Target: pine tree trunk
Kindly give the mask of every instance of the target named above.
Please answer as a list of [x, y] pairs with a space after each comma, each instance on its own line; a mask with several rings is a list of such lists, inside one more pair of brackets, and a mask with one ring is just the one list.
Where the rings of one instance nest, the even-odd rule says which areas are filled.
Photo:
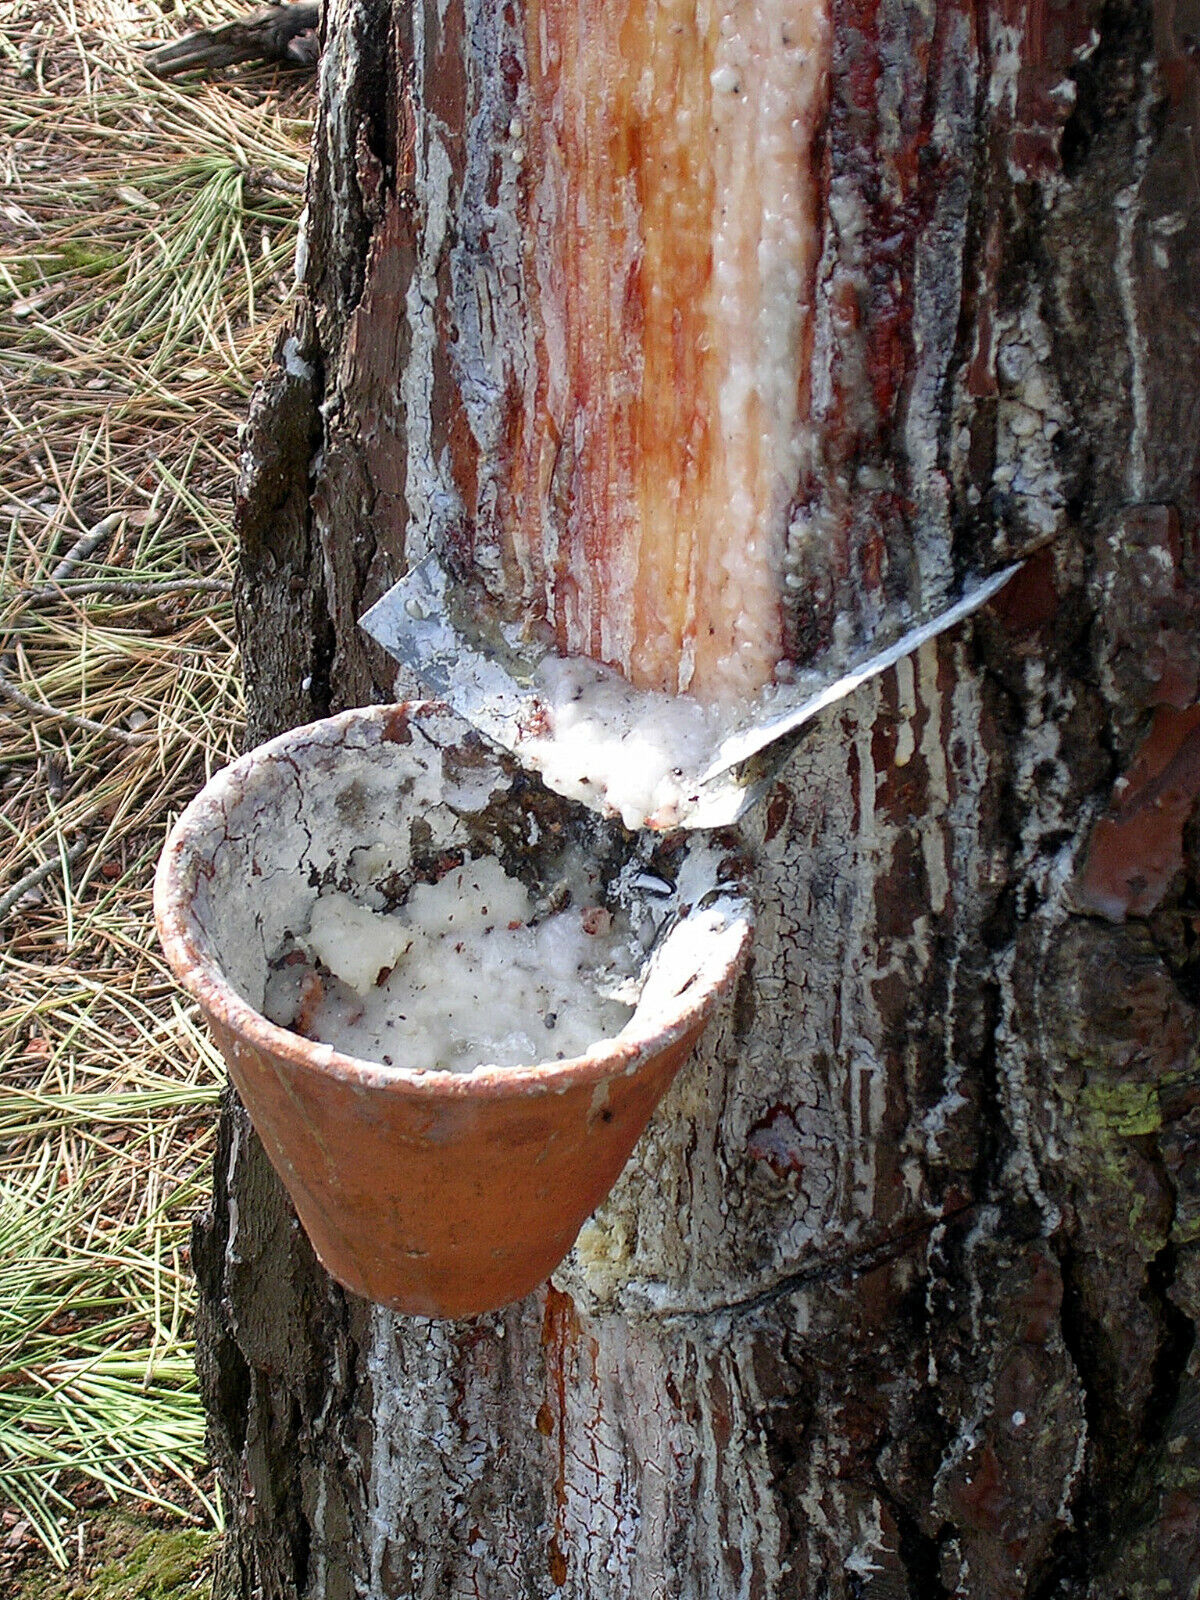
[[[567, 1596], [583, 1600], [1193, 1596], [1200, 1592], [1200, 1097], [1195, 1006], [1200, 998], [1200, 645], [1200, 231], [1196, 7], [1179, 0], [833, 0], [830, 93], [821, 142], [817, 429], [828, 474], [883, 489], [896, 528], [940, 528], [964, 568], [1026, 551], [1027, 565], [996, 604], [851, 697], [810, 731], [769, 799], [747, 822], [760, 916], [750, 976], [667, 1097], [614, 1192], [550, 1287], [505, 1312], [460, 1324], [401, 1318], [348, 1297], [318, 1267], [240, 1107], [225, 1104], [212, 1212], [196, 1231], [202, 1373], [231, 1521], [219, 1593], [240, 1597]], [[469, 213], [481, 97], [517, 95], [526, 0], [331, 0], [309, 202], [306, 298], [252, 407], [238, 508], [241, 624], [254, 741], [327, 710], [393, 696], [394, 672], [356, 621], [437, 530], [426, 464], [467, 457], [452, 346], [462, 252], [521, 248]], [[490, 335], [500, 372], [518, 321], [498, 303]]]

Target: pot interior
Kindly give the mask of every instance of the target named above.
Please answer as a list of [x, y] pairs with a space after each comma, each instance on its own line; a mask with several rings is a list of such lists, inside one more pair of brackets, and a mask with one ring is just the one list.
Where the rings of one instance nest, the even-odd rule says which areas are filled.
[[[748, 940], [750, 912], [734, 881], [736, 866], [723, 842], [639, 837], [546, 789], [443, 706], [425, 704], [351, 711], [289, 733], [250, 753], [215, 777], [181, 819], [166, 852], [159, 896], [167, 951], [187, 983], [191, 964], [260, 1014], [281, 949], [309, 928], [317, 898], [341, 894], [383, 913], [408, 906], [418, 885], [437, 885], [460, 865], [490, 855], [527, 890], [531, 903], [548, 910], [573, 899], [611, 911], [631, 941], [629, 1005], [636, 1008], [621, 1037], [652, 1037], [727, 983]], [[189, 950], [182, 968], [171, 937], [172, 923]]]

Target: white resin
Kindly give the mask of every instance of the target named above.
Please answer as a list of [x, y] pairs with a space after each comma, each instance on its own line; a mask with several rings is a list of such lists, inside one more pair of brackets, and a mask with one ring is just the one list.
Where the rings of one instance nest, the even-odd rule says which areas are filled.
[[381, 970], [392, 968], [412, 943], [412, 934], [399, 920], [382, 915], [342, 893], [330, 893], [320, 896], [313, 907], [309, 929], [304, 941], [310, 953], [327, 967], [334, 975], [359, 993], [364, 993], [374, 985]]
[[[820, 174], [813, 162], [813, 141], [826, 107], [831, 22], [826, 4], [797, 5], [794, 0], [740, 0], [720, 7], [715, 44], [709, 131], [716, 179], [708, 324], [717, 376], [715, 416], [719, 441], [707, 513], [713, 527], [699, 584], [696, 653], [702, 653], [706, 627], [722, 644], [717, 660], [705, 662], [698, 687], [702, 699], [743, 702], [769, 683], [782, 656], [781, 602], [788, 513], [812, 437], [801, 402], [807, 379], [806, 333], [813, 316], [813, 279], [821, 245]], [[684, 661], [677, 687], [692, 688]]]
[[270, 1019], [359, 1059], [419, 1070], [469, 1071], [482, 1066], [510, 1067], [579, 1056], [593, 1045], [620, 1032], [633, 1013], [628, 988], [645, 954], [623, 920], [617, 923], [603, 907], [575, 904], [539, 919], [527, 889], [489, 856], [453, 870], [434, 885], [416, 884], [402, 909], [383, 914], [335, 890], [322, 893], [313, 905], [309, 928], [296, 934], [298, 952], [285, 957], [269, 979], [264, 1009]]
[[719, 738], [723, 710], [686, 697], [635, 691], [616, 673], [579, 658], [547, 657], [540, 665], [533, 681], [548, 725], [544, 734], [529, 736], [522, 744], [522, 755], [557, 793], [616, 814], [632, 832], [648, 825], [661, 830], [682, 823], [699, 800], [697, 779]]

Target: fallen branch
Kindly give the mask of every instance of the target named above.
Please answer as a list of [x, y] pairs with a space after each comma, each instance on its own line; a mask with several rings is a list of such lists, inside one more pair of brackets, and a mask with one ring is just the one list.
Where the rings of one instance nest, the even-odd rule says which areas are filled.
[[114, 512], [104, 518], [81, 536], [54, 568], [45, 584], [32, 591], [31, 598], [52, 593], [52, 587], [68, 578], [78, 565], [91, 557], [124, 520], [125, 512]]
[[154, 735], [131, 733], [119, 728], [97, 722], [91, 719], [38, 702], [17, 689], [0, 672], [0, 697], [36, 716], [59, 722], [83, 732], [102, 736], [130, 746], [142, 746], [154, 741]]
[[146, 59], [151, 71], [165, 77], [193, 71], [211, 71], [248, 62], [268, 62], [293, 67], [312, 68], [321, 53], [319, 40], [320, 4], [299, 3], [269, 6], [250, 14], [244, 19], [212, 30], [201, 30], [154, 50]]
[[[0, 925], [4, 922], [10, 912], [16, 907], [23, 896], [62, 868], [64, 863], [60, 856], [55, 856], [27, 872], [9, 889], [0, 898]], [[88, 847], [86, 840], [79, 840], [66, 850], [66, 864], [71, 865], [83, 855]]]
[[135, 580], [112, 578], [114, 579], [74, 580], [49, 586], [45, 584], [23, 596], [12, 597], [18, 608], [41, 605], [57, 600], [99, 595], [123, 599], [154, 598], [176, 594], [205, 593], [228, 596], [232, 586], [228, 580], [209, 578], [166, 580]]

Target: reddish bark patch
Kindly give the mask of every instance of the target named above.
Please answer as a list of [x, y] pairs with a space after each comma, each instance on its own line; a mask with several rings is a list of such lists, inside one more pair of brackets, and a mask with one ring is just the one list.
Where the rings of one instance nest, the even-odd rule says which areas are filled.
[[990, 1442], [986, 1442], [966, 1459], [964, 1471], [954, 1486], [953, 1498], [960, 1516], [967, 1526], [978, 1532], [995, 1536], [1002, 1533], [1010, 1507], [998, 1458]]
[[567, 1395], [569, 1384], [573, 1382], [573, 1371], [580, 1334], [580, 1323], [573, 1299], [547, 1284], [541, 1338], [545, 1359], [547, 1388], [552, 1398], [541, 1405], [537, 1417], [538, 1430], [552, 1442], [556, 1458], [553, 1487], [556, 1508], [553, 1533], [548, 1546], [549, 1574], [556, 1587], [562, 1587], [567, 1577], [567, 1562], [563, 1547], [563, 1517], [566, 1503]]
[[1053, 620], [1058, 608], [1059, 598], [1055, 584], [1053, 551], [1049, 546], [1033, 553], [991, 603], [991, 609], [1010, 634], [1023, 634], [1036, 632]]
[[1022, 48], [1016, 90], [1015, 121], [1008, 138], [1008, 159], [1013, 175], [1036, 181], [1051, 177], [1061, 169], [1062, 129], [1075, 102], [1069, 78], [1082, 50], [1087, 47], [1100, 21], [1101, 5], [1095, 0], [1001, 0], [1000, 12], [1019, 29]]
[[343, 351], [342, 384], [347, 413], [361, 418], [361, 446], [374, 494], [372, 524], [377, 542], [394, 560], [402, 559], [408, 511], [405, 495], [407, 458], [396, 390], [408, 355], [407, 289], [416, 261], [410, 218], [394, 195], [387, 198], [382, 221], [372, 237], [362, 298], [351, 318]]
[[1200, 1548], [1200, 1508], [1194, 1495], [1181, 1488], [1169, 1493], [1164, 1499], [1162, 1522], [1164, 1532], [1167, 1538], [1173, 1540], [1186, 1540], [1194, 1552]]
[[766, 1117], [752, 1128], [747, 1143], [747, 1152], [754, 1159], [766, 1162], [779, 1178], [785, 1178], [790, 1174], [799, 1174], [803, 1169], [803, 1146], [802, 1135], [794, 1114], [788, 1107], [778, 1104], [770, 1108]]
[[[999, 217], [995, 217], [989, 225], [982, 254], [982, 269], [974, 347], [966, 378], [966, 391], [974, 400], [995, 399], [999, 388], [996, 373], [996, 286], [1003, 259], [1002, 247], [1003, 233]], [[981, 474], [977, 472], [973, 474], [977, 481]]]
[[1183, 536], [1179, 512], [1173, 504], [1147, 503], [1123, 508], [1098, 545], [1096, 581], [1105, 597], [1106, 618], [1113, 643], [1112, 666], [1115, 693], [1135, 708], [1164, 703], [1184, 710], [1200, 696], [1200, 663], [1195, 646], [1200, 623], [1200, 599], [1185, 578], [1183, 563]]
[[382, 728], [381, 737], [384, 742], [403, 744], [412, 743], [413, 735], [408, 719], [406, 707], [398, 707], [387, 716]]
[[440, 119], [443, 129], [453, 131], [450, 143], [456, 180], [460, 182], [465, 158], [464, 142], [459, 131], [467, 126], [467, 97], [464, 5], [461, 0], [451, 0], [441, 17], [436, 37], [432, 42], [432, 66], [426, 76], [426, 104], [429, 112]]
[[567, 1559], [556, 1537], [550, 1540], [548, 1555], [548, 1561], [550, 1576], [556, 1587], [561, 1587], [565, 1584], [567, 1575]]
[[764, 841], [768, 843], [777, 837], [788, 823], [791, 813], [791, 794], [785, 784], [777, 784], [767, 800]]
[[1028, 1289], [1015, 1301], [1016, 1321], [1021, 1339], [1027, 1344], [1043, 1347], [1059, 1323], [1063, 1296], [1062, 1280], [1058, 1268], [1045, 1253], [1038, 1251], [1032, 1255], [1032, 1269]]
[[1113, 807], [1093, 832], [1086, 864], [1075, 888], [1076, 899], [1082, 906], [1118, 923], [1130, 915], [1146, 916], [1159, 905], [1171, 882], [1183, 866], [1182, 835], [1200, 797], [1200, 704], [1181, 711], [1167, 705], [1157, 708], [1151, 728], [1127, 774], [1114, 785]]

